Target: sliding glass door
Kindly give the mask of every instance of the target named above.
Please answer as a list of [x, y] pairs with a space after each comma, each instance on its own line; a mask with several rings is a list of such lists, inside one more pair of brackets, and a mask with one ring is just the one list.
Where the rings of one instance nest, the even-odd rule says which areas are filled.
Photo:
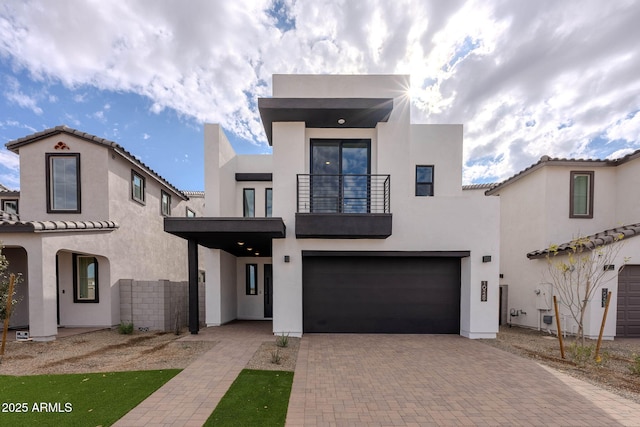
[[311, 139], [311, 212], [324, 213], [365, 213], [370, 211], [370, 139], [347, 139], [343, 140], [325, 139]]

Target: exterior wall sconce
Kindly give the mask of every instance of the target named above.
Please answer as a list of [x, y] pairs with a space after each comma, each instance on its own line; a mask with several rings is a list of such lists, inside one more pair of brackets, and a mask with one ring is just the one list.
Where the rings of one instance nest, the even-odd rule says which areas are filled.
[[485, 263], [491, 262], [491, 256], [483, 256], [482, 258], [482, 262]]
[[284, 261], [285, 263], [289, 263], [290, 261], [290, 257], [289, 255], [285, 255], [284, 257]]
[[613, 264], [607, 264], [609, 265], [604, 265], [603, 269], [605, 270], [603, 271], [611, 271], [615, 270], [615, 265]]

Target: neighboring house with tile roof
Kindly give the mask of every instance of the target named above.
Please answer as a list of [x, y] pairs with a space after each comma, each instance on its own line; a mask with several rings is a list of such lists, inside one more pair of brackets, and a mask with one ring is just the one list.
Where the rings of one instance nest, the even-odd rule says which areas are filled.
[[[155, 282], [162, 280], [184, 283], [187, 279], [186, 243], [182, 240], [163, 232], [163, 219], [170, 216], [202, 215], [203, 197], [194, 197], [194, 201], [118, 144], [65, 126], [58, 126], [7, 143], [6, 148], [20, 156], [20, 191], [12, 195], [19, 198], [19, 213], [7, 212], [6, 205], [0, 221], [0, 239], [12, 270], [23, 274], [24, 283], [18, 288], [22, 299], [10, 321], [13, 327], [28, 326], [34, 340], [50, 340], [55, 338], [58, 326], [113, 326], [121, 323], [123, 279], [130, 293], [132, 281]], [[0, 193], [3, 203], [7, 194], [3, 189]]]
[[205, 218], [166, 218], [165, 230], [189, 240], [190, 246], [203, 245], [206, 274], [206, 324], [219, 325], [237, 319], [273, 320], [273, 333], [299, 336], [308, 332], [403, 333], [452, 333], [471, 338], [495, 338], [498, 328], [499, 199], [485, 196], [481, 190], [462, 190], [463, 125], [412, 124], [406, 88], [410, 87], [408, 76], [388, 75], [347, 76], [309, 75], [274, 75], [272, 97], [257, 100], [268, 142], [274, 148], [271, 155], [237, 155], [219, 125], [205, 125]]
[[19, 199], [20, 193], [17, 191], [11, 190], [4, 185], [0, 184], [0, 214], [7, 214], [18, 215], [19, 207]]
[[[501, 208], [501, 255], [500, 260], [501, 322], [555, 330], [555, 322], [548, 326], [543, 323], [543, 316], [554, 314], [550, 305], [552, 296], [557, 293], [543, 276], [547, 268], [545, 256], [550, 245], [559, 245], [561, 252], [575, 237], [587, 237], [594, 245], [611, 244], [613, 234], [621, 234], [625, 236], [619, 244], [622, 248], [612, 270], [607, 272], [605, 288], [613, 293], [604, 334], [605, 338], [621, 337], [640, 337], [640, 239], [635, 239], [639, 232], [640, 204], [637, 194], [640, 183], [640, 149], [616, 160], [584, 159], [563, 159], [544, 156], [536, 163], [488, 190], [487, 195], [499, 196]], [[597, 337], [604, 312], [599, 293], [589, 305], [585, 326], [585, 336]], [[577, 332], [577, 325], [563, 311], [562, 320], [569, 332]], [[625, 258], [630, 259], [623, 269]]]

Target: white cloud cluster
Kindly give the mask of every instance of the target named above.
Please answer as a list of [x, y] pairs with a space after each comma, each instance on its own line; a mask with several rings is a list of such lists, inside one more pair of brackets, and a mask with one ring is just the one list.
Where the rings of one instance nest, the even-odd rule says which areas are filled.
[[[63, 0], [53, 2], [34, 0], [27, 3], [6, 1], [0, 8], [0, 56], [9, 59], [14, 67], [26, 69], [36, 81], [59, 81], [72, 89], [86, 84], [100, 89], [138, 93], [150, 98], [150, 111], [157, 113], [169, 108], [200, 121], [217, 122], [240, 137], [264, 143], [263, 131], [256, 108], [256, 97], [269, 96], [272, 73], [403, 73], [412, 75], [413, 121], [465, 124], [465, 182], [506, 178], [546, 154], [561, 157], [591, 156], [595, 137], [624, 140], [637, 147], [640, 130], [640, 58], [636, 44], [640, 37], [640, 7], [634, 0], [601, 1], [597, 0], [481, 2], [477, 1], [370, 0], [363, 1], [238, 0], [231, 2], [146, 0], [130, 2]], [[10, 101], [37, 112], [37, 100], [9, 81], [3, 94]]]

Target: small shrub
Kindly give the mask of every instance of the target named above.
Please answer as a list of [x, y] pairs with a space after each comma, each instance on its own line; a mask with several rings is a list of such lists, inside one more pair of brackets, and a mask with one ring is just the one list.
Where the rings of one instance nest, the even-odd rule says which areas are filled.
[[282, 334], [276, 338], [276, 345], [279, 347], [283, 348], [288, 347], [289, 339], [289, 335], [287, 334], [285, 335], [284, 333]]
[[592, 355], [595, 350], [594, 346], [582, 346], [575, 342], [568, 346], [567, 351], [569, 355], [571, 360], [575, 363], [580, 366], [585, 366], [592, 359]]
[[271, 363], [279, 365], [281, 361], [281, 357], [279, 353], [279, 348], [275, 348], [271, 353]]
[[118, 330], [120, 334], [132, 334], [134, 329], [134, 327], [133, 323], [120, 323], [118, 327]]
[[630, 367], [629, 368], [632, 374], [635, 375], [639, 375], [640, 377], [640, 355], [635, 355], [632, 362]]

